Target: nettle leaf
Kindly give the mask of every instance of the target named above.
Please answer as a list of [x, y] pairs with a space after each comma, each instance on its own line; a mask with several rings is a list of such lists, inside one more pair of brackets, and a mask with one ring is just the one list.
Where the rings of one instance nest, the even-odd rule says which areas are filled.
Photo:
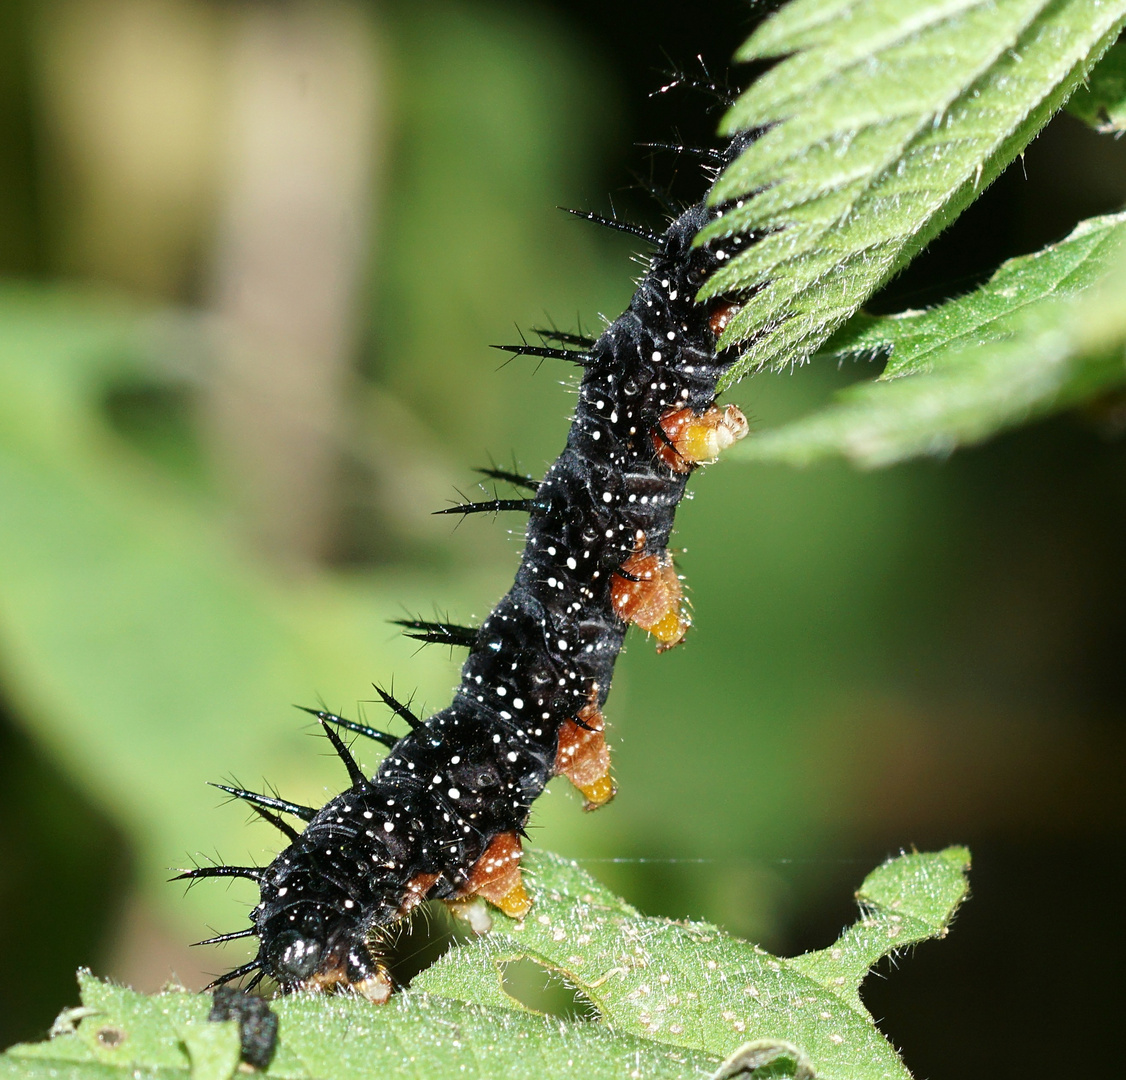
[[700, 298], [757, 288], [730, 323], [720, 344], [746, 348], [724, 381], [726, 387], [753, 369], [785, 366], [805, 359], [872, 294], [960, 213], [1011, 162], [1066, 100], [1126, 24], [1126, 0], [794, 0], [758, 27], [739, 54], [742, 61], [786, 56], [742, 94], [724, 120], [725, 131], [768, 128], [722, 175], [712, 191], [713, 203], [734, 202], [718, 221], [702, 232], [699, 240], [752, 231], [766, 235], [709, 278]]
[[1110, 270], [1126, 238], [1126, 212], [1082, 221], [1065, 239], [1035, 253], [1005, 261], [986, 284], [969, 293], [931, 309], [882, 317], [860, 316], [852, 320], [825, 344], [825, 355], [888, 354], [887, 364], [880, 378], [885, 381], [909, 375], [924, 374], [941, 367], [944, 354], [963, 347], [1009, 338], [1024, 327], [1037, 310], [1057, 298], [1073, 297], [1097, 283]]
[[[944, 936], [967, 888], [968, 851], [954, 847], [936, 854], [909, 854], [890, 860], [868, 877], [857, 894], [862, 918], [830, 948], [793, 959], [777, 958], [708, 924], [643, 917], [572, 863], [543, 852], [528, 857], [528, 873], [537, 897], [533, 912], [521, 923], [497, 914], [492, 932], [450, 952], [385, 1007], [354, 998], [295, 995], [271, 1003], [279, 1018], [279, 1041], [266, 1075], [287, 1078], [400, 1078], [445, 1075], [485, 1078], [729, 1078], [757, 1071], [804, 1080], [906, 1080], [909, 1074], [860, 1002], [858, 986], [875, 961], [927, 938]], [[0, 1077], [102, 1080], [137, 1075], [227, 1080], [238, 1072], [237, 1029], [233, 1023], [208, 1024], [209, 997], [174, 989], [149, 998], [80, 973], [83, 1007], [63, 1013], [49, 1042], [16, 1046], [0, 1058]], [[566, 1020], [536, 1013], [505, 991], [504, 973], [513, 963], [530, 963], [565, 979], [590, 1006], [584, 1018]]]
[[990, 281], [972, 293], [927, 311], [880, 318], [856, 317], [828, 345], [837, 353], [891, 352], [882, 378], [848, 388], [830, 406], [778, 429], [762, 432], [735, 452], [744, 459], [802, 464], [837, 455], [871, 468], [922, 455], [947, 453], [1023, 422], [1084, 403], [1126, 384], [1126, 263], [1121, 250], [1126, 237], [1126, 214], [1085, 221], [1061, 243], [1004, 264]]
[[1126, 130], [1126, 43], [1118, 42], [1111, 46], [1090, 73], [1085, 85], [1081, 86], [1067, 103], [1067, 111], [1102, 133], [1120, 133]]
[[828, 950], [789, 960], [775, 957], [708, 924], [644, 917], [598, 884], [575, 865], [542, 853], [531, 863], [537, 905], [523, 923], [497, 917], [493, 932], [438, 962], [414, 983], [429, 991], [458, 997], [485, 994], [499, 1007], [508, 999], [501, 978], [505, 965], [528, 959], [559, 975], [591, 1002], [602, 1022], [615, 1030], [717, 1055], [728, 1055], [746, 1040], [798, 1046], [818, 1077], [907, 1077], [903, 1064], [859, 1003], [858, 988], [869, 967], [882, 956], [929, 937], [943, 935], [966, 890], [967, 850], [953, 847], [941, 853], [905, 855], [890, 861], [868, 878], [858, 894], [865, 917]]

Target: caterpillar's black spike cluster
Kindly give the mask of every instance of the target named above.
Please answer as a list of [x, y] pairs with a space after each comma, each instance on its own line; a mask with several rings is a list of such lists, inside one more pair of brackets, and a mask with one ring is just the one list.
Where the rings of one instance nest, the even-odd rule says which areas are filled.
[[412, 710], [409, 702], [404, 703], [397, 699], [392, 693], [385, 690], [377, 684], [372, 685], [382, 701], [389, 709], [406, 722], [412, 730], [421, 727], [423, 722]]
[[610, 229], [639, 237], [654, 247], [658, 247], [663, 240], [662, 236], [643, 226], [602, 215], [596, 212], [579, 210], [565, 207], [560, 207], [566, 212], [583, 219]]
[[263, 881], [263, 868], [220, 865], [191, 868], [182, 871], [169, 880], [186, 880], [192, 881], [208, 878], [239, 877], [259, 882]]
[[467, 515], [477, 513], [493, 513], [507, 511], [515, 511], [533, 514], [543, 509], [542, 504], [534, 499], [497, 499], [463, 503], [434, 511], [434, 515], [456, 514]]
[[252, 926], [241, 930], [217, 935], [191, 944], [191, 947], [206, 946], [225, 943], [231, 941], [245, 938], [255, 936], [256, 932], [255, 928]]
[[235, 798], [246, 802], [257, 808], [280, 811], [294, 816], [306, 822], [311, 821], [317, 812], [314, 808], [304, 806], [273, 796], [269, 796], [236, 787], [218, 783], [211, 783], [210, 785], [229, 794]]
[[588, 354], [576, 349], [559, 348], [548, 346], [535, 346], [526, 344], [514, 345], [502, 345], [491, 345], [491, 348], [519, 355], [550, 359], [556, 359], [568, 361], [584, 367], [590, 363], [591, 358]]
[[738, 93], [728, 82], [719, 80], [713, 77], [702, 55], [698, 54], [695, 58], [703, 77], [691, 75], [684, 69], [676, 65], [671, 66], [667, 73], [668, 81], [650, 94], [651, 98], [679, 88], [690, 89], [710, 98], [719, 106], [730, 108], [738, 97]]
[[405, 636], [422, 642], [469, 648], [476, 644], [478, 629], [442, 621], [431, 621], [419, 619], [405, 619], [391, 621], [409, 631]]
[[362, 789], [366, 787], [368, 782], [366, 775], [355, 760], [346, 745], [326, 719], [322, 719], [321, 723], [323, 732], [345, 767], [353, 787]]
[[258, 806], [251, 806], [254, 813], [262, 819], [273, 826], [280, 831], [288, 838], [290, 842], [296, 841], [300, 835], [299, 831], [295, 829], [281, 818], [280, 816]]
[[[181, 874], [181, 878], [246, 877], [258, 882], [260, 899], [250, 913], [251, 930], [233, 935], [258, 937], [258, 956], [214, 983], [271, 978], [282, 991], [343, 989], [381, 1003], [395, 987], [380, 952], [396, 922], [424, 900], [486, 899], [514, 918], [531, 908], [520, 874], [521, 843], [532, 805], [553, 775], [567, 776], [593, 810], [614, 796], [602, 712], [626, 630], [633, 624], [653, 635], [661, 650], [679, 643], [690, 623], [669, 546], [676, 511], [692, 472], [747, 432], [746, 420], [734, 406], [717, 406], [715, 389], [734, 358], [716, 352], [717, 339], [738, 305], [734, 297], [697, 305], [695, 298], [706, 279], [751, 240], [733, 235], [695, 246], [694, 238], [718, 213], [704, 201], [678, 215], [663, 235], [587, 212], [578, 216], [641, 237], [655, 247], [631, 304], [597, 339], [551, 330], [536, 331], [544, 345], [500, 346], [507, 352], [571, 360], [584, 368], [566, 447], [540, 480], [493, 467], [483, 475], [531, 491], [531, 498], [467, 502], [437, 512], [458, 515], [516, 509], [529, 514], [522, 560], [510, 590], [476, 630], [440, 620], [398, 620], [417, 639], [468, 648], [453, 702], [423, 721], [392, 693], [376, 686], [377, 695], [411, 730], [400, 738], [322, 710], [310, 709], [348, 769], [349, 787], [316, 811], [277, 798], [218, 784], [284, 831], [291, 842], [267, 868], [207, 866]], [[365, 776], [336, 729], [372, 738], [389, 749], [373, 777]], [[730, 161], [752, 136], [740, 136], [722, 156]], [[277, 815], [292, 814], [307, 823], [300, 834]]]
[[258, 972], [244, 990], [248, 993], [263, 979], [263, 973], [260, 969], [260, 960], [256, 958], [225, 974], [218, 977], [204, 987], [202, 992], [208, 992], [227, 984], [253, 972]]
[[678, 153], [685, 153], [701, 158], [714, 165], [726, 164], [727, 157], [724, 152], [711, 147], [699, 147], [678, 143], [650, 142], [641, 142], [636, 144], [641, 148], [660, 150]]
[[397, 737], [386, 732], [381, 731], [359, 722], [346, 719], [338, 715], [326, 711], [303, 706], [295, 706], [300, 710], [308, 713], [316, 718], [323, 724], [330, 724], [373, 740], [388, 748], [392, 748], [398, 741]]
[[531, 331], [545, 341], [553, 341], [578, 348], [588, 349], [596, 343], [596, 339], [584, 335], [558, 331], [558, 330], [533, 327]]
[[491, 479], [509, 483], [515, 487], [531, 491], [534, 495], [539, 489], [539, 482], [532, 477], [517, 472], [492, 468], [476, 468], [474, 471]]

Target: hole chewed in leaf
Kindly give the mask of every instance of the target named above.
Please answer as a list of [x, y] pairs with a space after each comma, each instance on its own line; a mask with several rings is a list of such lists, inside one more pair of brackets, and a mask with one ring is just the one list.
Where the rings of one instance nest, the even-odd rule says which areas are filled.
[[808, 1056], [798, 1046], [783, 1040], [763, 1039], [746, 1043], [733, 1052], [720, 1066], [709, 1080], [733, 1080], [737, 1077], [749, 1077], [753, 1075], [756, 1080], [791, 1078], [795, 1080], [815, 1080], [816, 1075]]
[[565, 972], [525, 956], [503, 962], [498, 965], [503, 990], [510, 997], [532, 1011], [570, 1021], [598, 1021], [602, 1016], [594, 1001], [568, 978]]
[[95, 1038], [100, 1045], [107, 1048], [115, 1048], [123, 1044], [127, 1038], [126, 1032], [120, 1028], [108, 1025], [99, 1029], [96, 1033]]

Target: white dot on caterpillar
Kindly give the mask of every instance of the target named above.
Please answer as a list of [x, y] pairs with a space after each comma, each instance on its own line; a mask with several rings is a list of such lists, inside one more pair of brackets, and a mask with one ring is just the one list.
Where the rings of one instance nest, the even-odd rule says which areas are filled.
[[591, 433], [592, 440], [597, 441], [600, 439], [601, 431], [596, 430]]
[[611, 492], [605, 491], [602, 496], [603, 501], [607, 504], [613, 502], [613, 496]]
[[549, 555], [555, 556], [556, 552], [556, 548], [553, 546], [549, 546], [547, 549]]
[[514, 708], [518, 709], [522, 709], [524, 706], [524, 701], [520, 698], [514, 698], [513, 703]]
[[460, 790], [452, 786], [447, 793], [450, 798], [457, 801], [460, 797]]
[[517, 752], [511, 751], [506, 755], [508, 762], [515, 763], [518, 758]]
[[670, 283], [669, 279], [662, 279], [660, 283], [662, 287], [667, 289], [669, 287]]
[[667, 340], [671, 341], [675, 340], [676, 336], [676, 331], [667, 331], [666, 336]]
[[669, 297], [670, 301], [675, 301], [678, 296], [678, 290], [670, 290]]
[[501, 737], [499, 733], [493, 735], [493, 742], [498, 745], [501, 741]]
[[383, 827], [385, 832], [389, 833], [393, 832], [395, 827], [393, 823], [388, 821], [384, 823]]
[[503, 686], [498, 686], [496, 690], [498, 696], [504, 697], [507, 693], [507, 688]]
[[659, 350], [655, 350], [652, 354], [652, 360], [655, 364], [661, 362], [662, 358], [662, 354]]

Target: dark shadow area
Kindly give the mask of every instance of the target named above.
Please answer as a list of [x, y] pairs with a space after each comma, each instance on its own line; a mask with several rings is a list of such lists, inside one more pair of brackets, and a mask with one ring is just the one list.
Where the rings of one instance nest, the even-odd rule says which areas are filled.
[[387, 964], [396, 985], [405, 986], [418, 974], [433, 964], [447, 952], [472, 936], [462, 923], [450, 915], [444, 904], [436, 902], [421, 905], [397, 925], [386, 956]]
[[102, 961], [108, 927], [112, 927], [130, 877], [130, 860], [123, 838], [98, 809], [40, 755], [0, 708], [0, 942], [0, 1046], [43, 1037], [61, 1007], [77, 1003], [75, 972], [81, 966], [97, 967]]

